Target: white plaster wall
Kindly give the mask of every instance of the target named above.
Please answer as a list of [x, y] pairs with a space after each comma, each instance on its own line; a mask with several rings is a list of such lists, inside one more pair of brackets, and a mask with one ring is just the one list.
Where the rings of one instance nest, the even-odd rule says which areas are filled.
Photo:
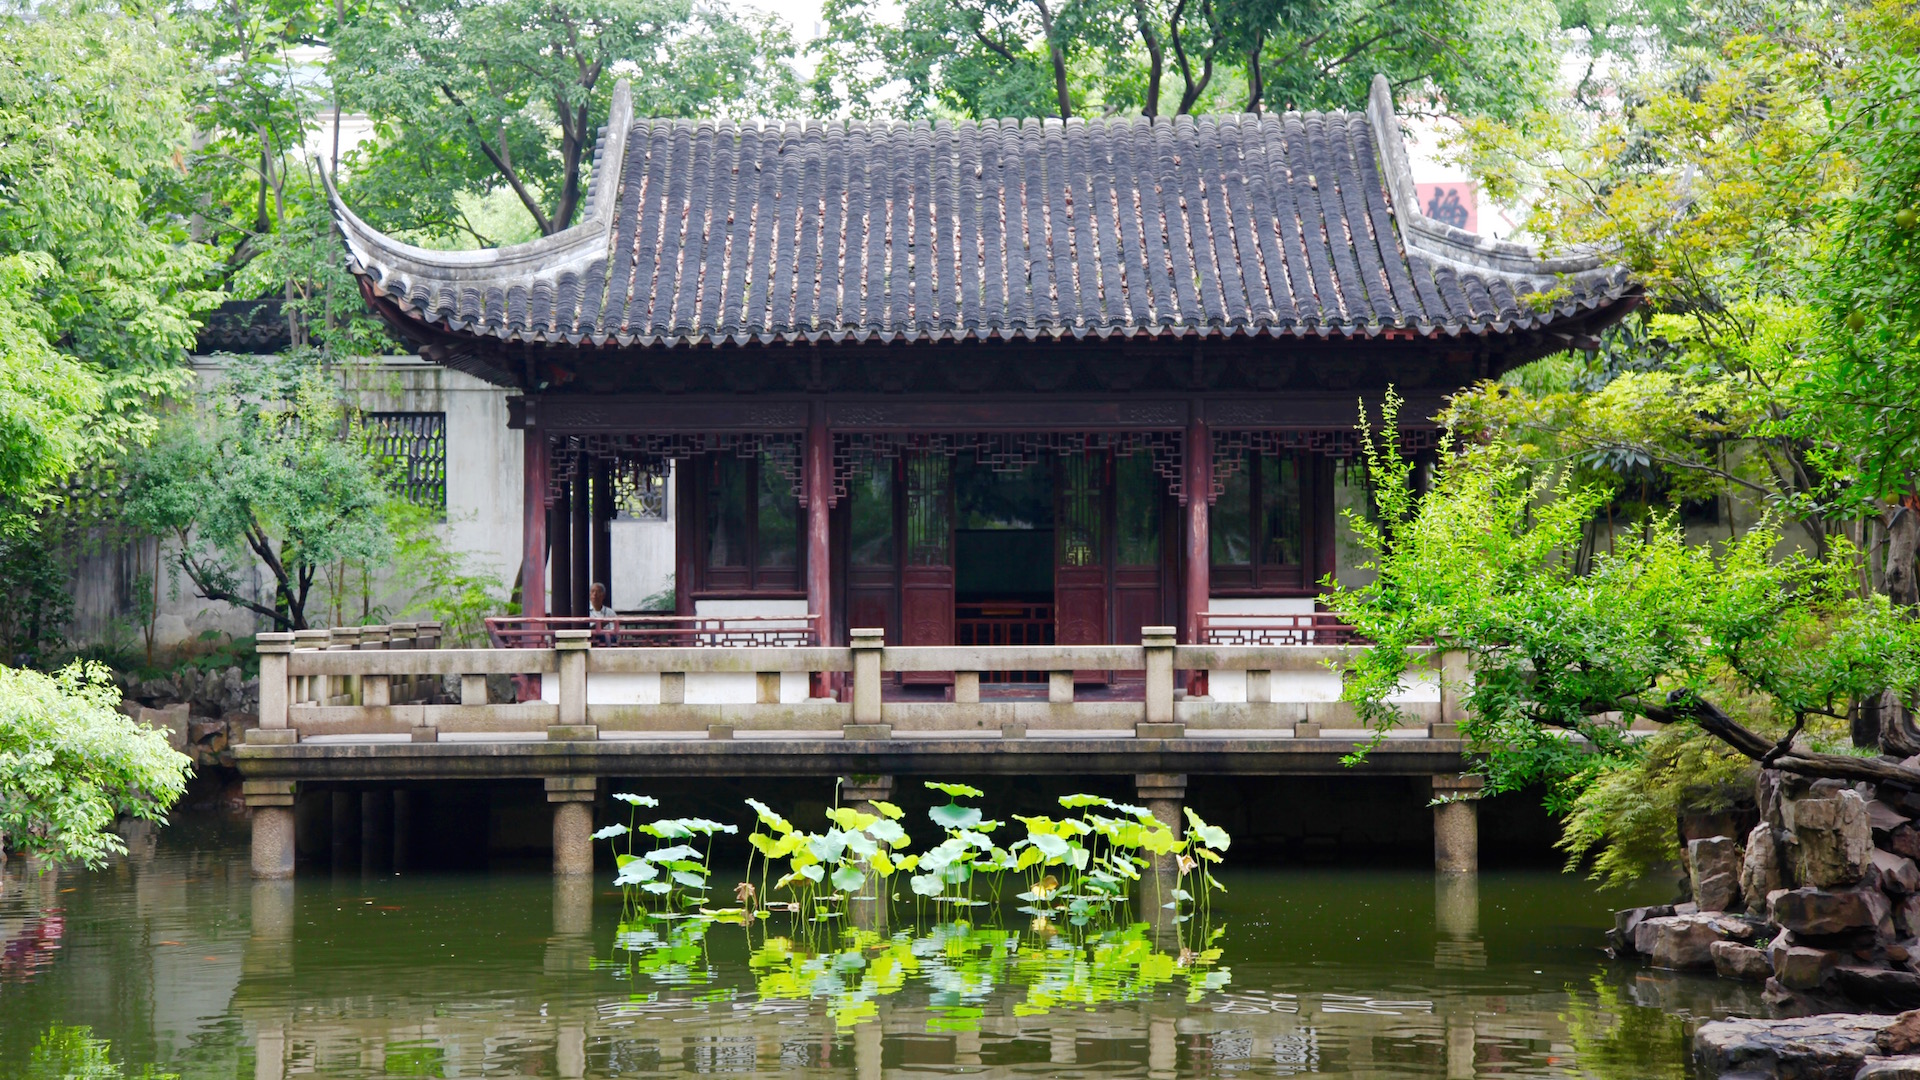
[[665, 610], [672, 610], [671, 593], [674, 585], [676, 544], [676, 485], [670, 472], [666, 488], [666, 518], [662, 520], [617, 519], [610, 524], [613, 568], [612, 605], [620, 612], [643, 611], [648, 599], [664, 592], [668, 594]]
[[[373, 411], [444, 412], [447, 425], [447, 497], [445, 539], [451, 549], [469, 556], [469, 570], [489, 575], [502, 595], [510, 590], [519, 571], [522, 504], [522, 433], [507, 428], [507, 389], [409, 356], [370, 358], [356, 362], [347, 371], [348, 396], [362, 409]], [[81, 554], [72, 585], [76, 606], [73, 635], [79, 641], [102, 641], [114, 636], [137, 646], [143, 640], [134, 618], [133, 585], [139, 574], [154, 570], [154, 540], [147, 540]], [[233, 606], [200, 599], [184, 576], [167, 571], [178, 544], [161, 540], [156, 646], [167, 650], [195, 640], [208, 630], [243, 638], [266, 628], [265, 620]], [[270, 577], [258, 563], [242, 568], [241, 587], [249, 599], [270, 603]], [[198, 394], [204, 396], [224, 377], [224, 364], [211, 356], [193, 359]], [[373, 602], [395, 608], [413, 591], [413, 583], [375, 580]], [[671, 574], [671, 548], [667, 549], [667, 574]]]

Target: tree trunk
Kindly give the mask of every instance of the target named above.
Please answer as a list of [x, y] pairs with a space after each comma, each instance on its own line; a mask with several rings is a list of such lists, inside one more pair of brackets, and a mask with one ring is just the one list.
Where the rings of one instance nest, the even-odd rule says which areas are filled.
[[[1903, 496], [1887, 517], [1885, 523], [1888, 539], [1884, 581], [1886, 594], [1893, 605], [1911, 612], [1920, 607], [1920, 580], [1916, 576], [1916, 557], [1920, 552], [1920, 502], [1915, 496]], [[1892, 691], [1870, 698], [1877, 742], [1884, 753], [1904, 758], [1920, 753], [1920, 728], [1916, 727], [1910, 703], [1901, 701]], [[1863, 704], [1862, 713], [1870, 711]], [[1856, 730], [1856, 746], [1860, 732]]]

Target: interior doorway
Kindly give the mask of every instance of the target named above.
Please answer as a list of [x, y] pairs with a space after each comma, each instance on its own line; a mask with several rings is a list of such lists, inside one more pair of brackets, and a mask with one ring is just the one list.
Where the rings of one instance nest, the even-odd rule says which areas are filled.
[[[1043, 458], [1012, 469], [1004, 462], [981, 462], [971, 455], [960, 455], [953, 463], [955, 591], [955, 641], [964, 645], [1042, 645], [1055, 643], [1054, 472], [1052, 462]], [[1001, 673], [1006, 681], [1021, 681], [1025, 673]]]

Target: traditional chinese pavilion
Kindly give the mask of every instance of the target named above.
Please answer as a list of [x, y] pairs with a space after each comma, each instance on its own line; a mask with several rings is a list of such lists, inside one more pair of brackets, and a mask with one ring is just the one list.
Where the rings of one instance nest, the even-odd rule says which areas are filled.
[[1354, 452], [1357, 401], [1402, 394], [1403, 448], [1431, 447], [1444, 394], [1543, 355], [1585, 345], [1637, 299], [1623, 270], [1471, 235], [1421, 214], [1386, 82], [1377, 79], [1365, 112], [1113, 120], [752, 124], [634, 118], [626, 87], [617, 89], [580, 223], [533, 243], [488, 251], [429, 251], [382, 236], [336, 201], [337, 218], [366, 299], [424, 357], [519, 391], [510, 422], [525, 431], [524, 604], [527, 615], [585, 615], [588, 585], [611, 573], [607, 526], [618, 492], [677, 485], [676, 599], [680, 613], [810, 613], [822, 638], [844, 643], [850, 627], [885, 626], [890, 644], [1134, 642], [1143, 624], [1178, 624], [1186, 641], [1205, 637], [1209, 611], [1229, 600], [1311, 612], [1316, 580], [1334, 568], [1334, 465]]

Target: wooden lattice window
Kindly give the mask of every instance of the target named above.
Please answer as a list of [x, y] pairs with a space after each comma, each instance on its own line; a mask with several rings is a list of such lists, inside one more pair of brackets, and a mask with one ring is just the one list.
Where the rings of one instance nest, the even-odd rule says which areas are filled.
[[444, 512], [446, 508], [446, 417], [444, 412], [369, 412], [362, 419], [371, 452], [386, 472], [397, 491], [409, 502]]

